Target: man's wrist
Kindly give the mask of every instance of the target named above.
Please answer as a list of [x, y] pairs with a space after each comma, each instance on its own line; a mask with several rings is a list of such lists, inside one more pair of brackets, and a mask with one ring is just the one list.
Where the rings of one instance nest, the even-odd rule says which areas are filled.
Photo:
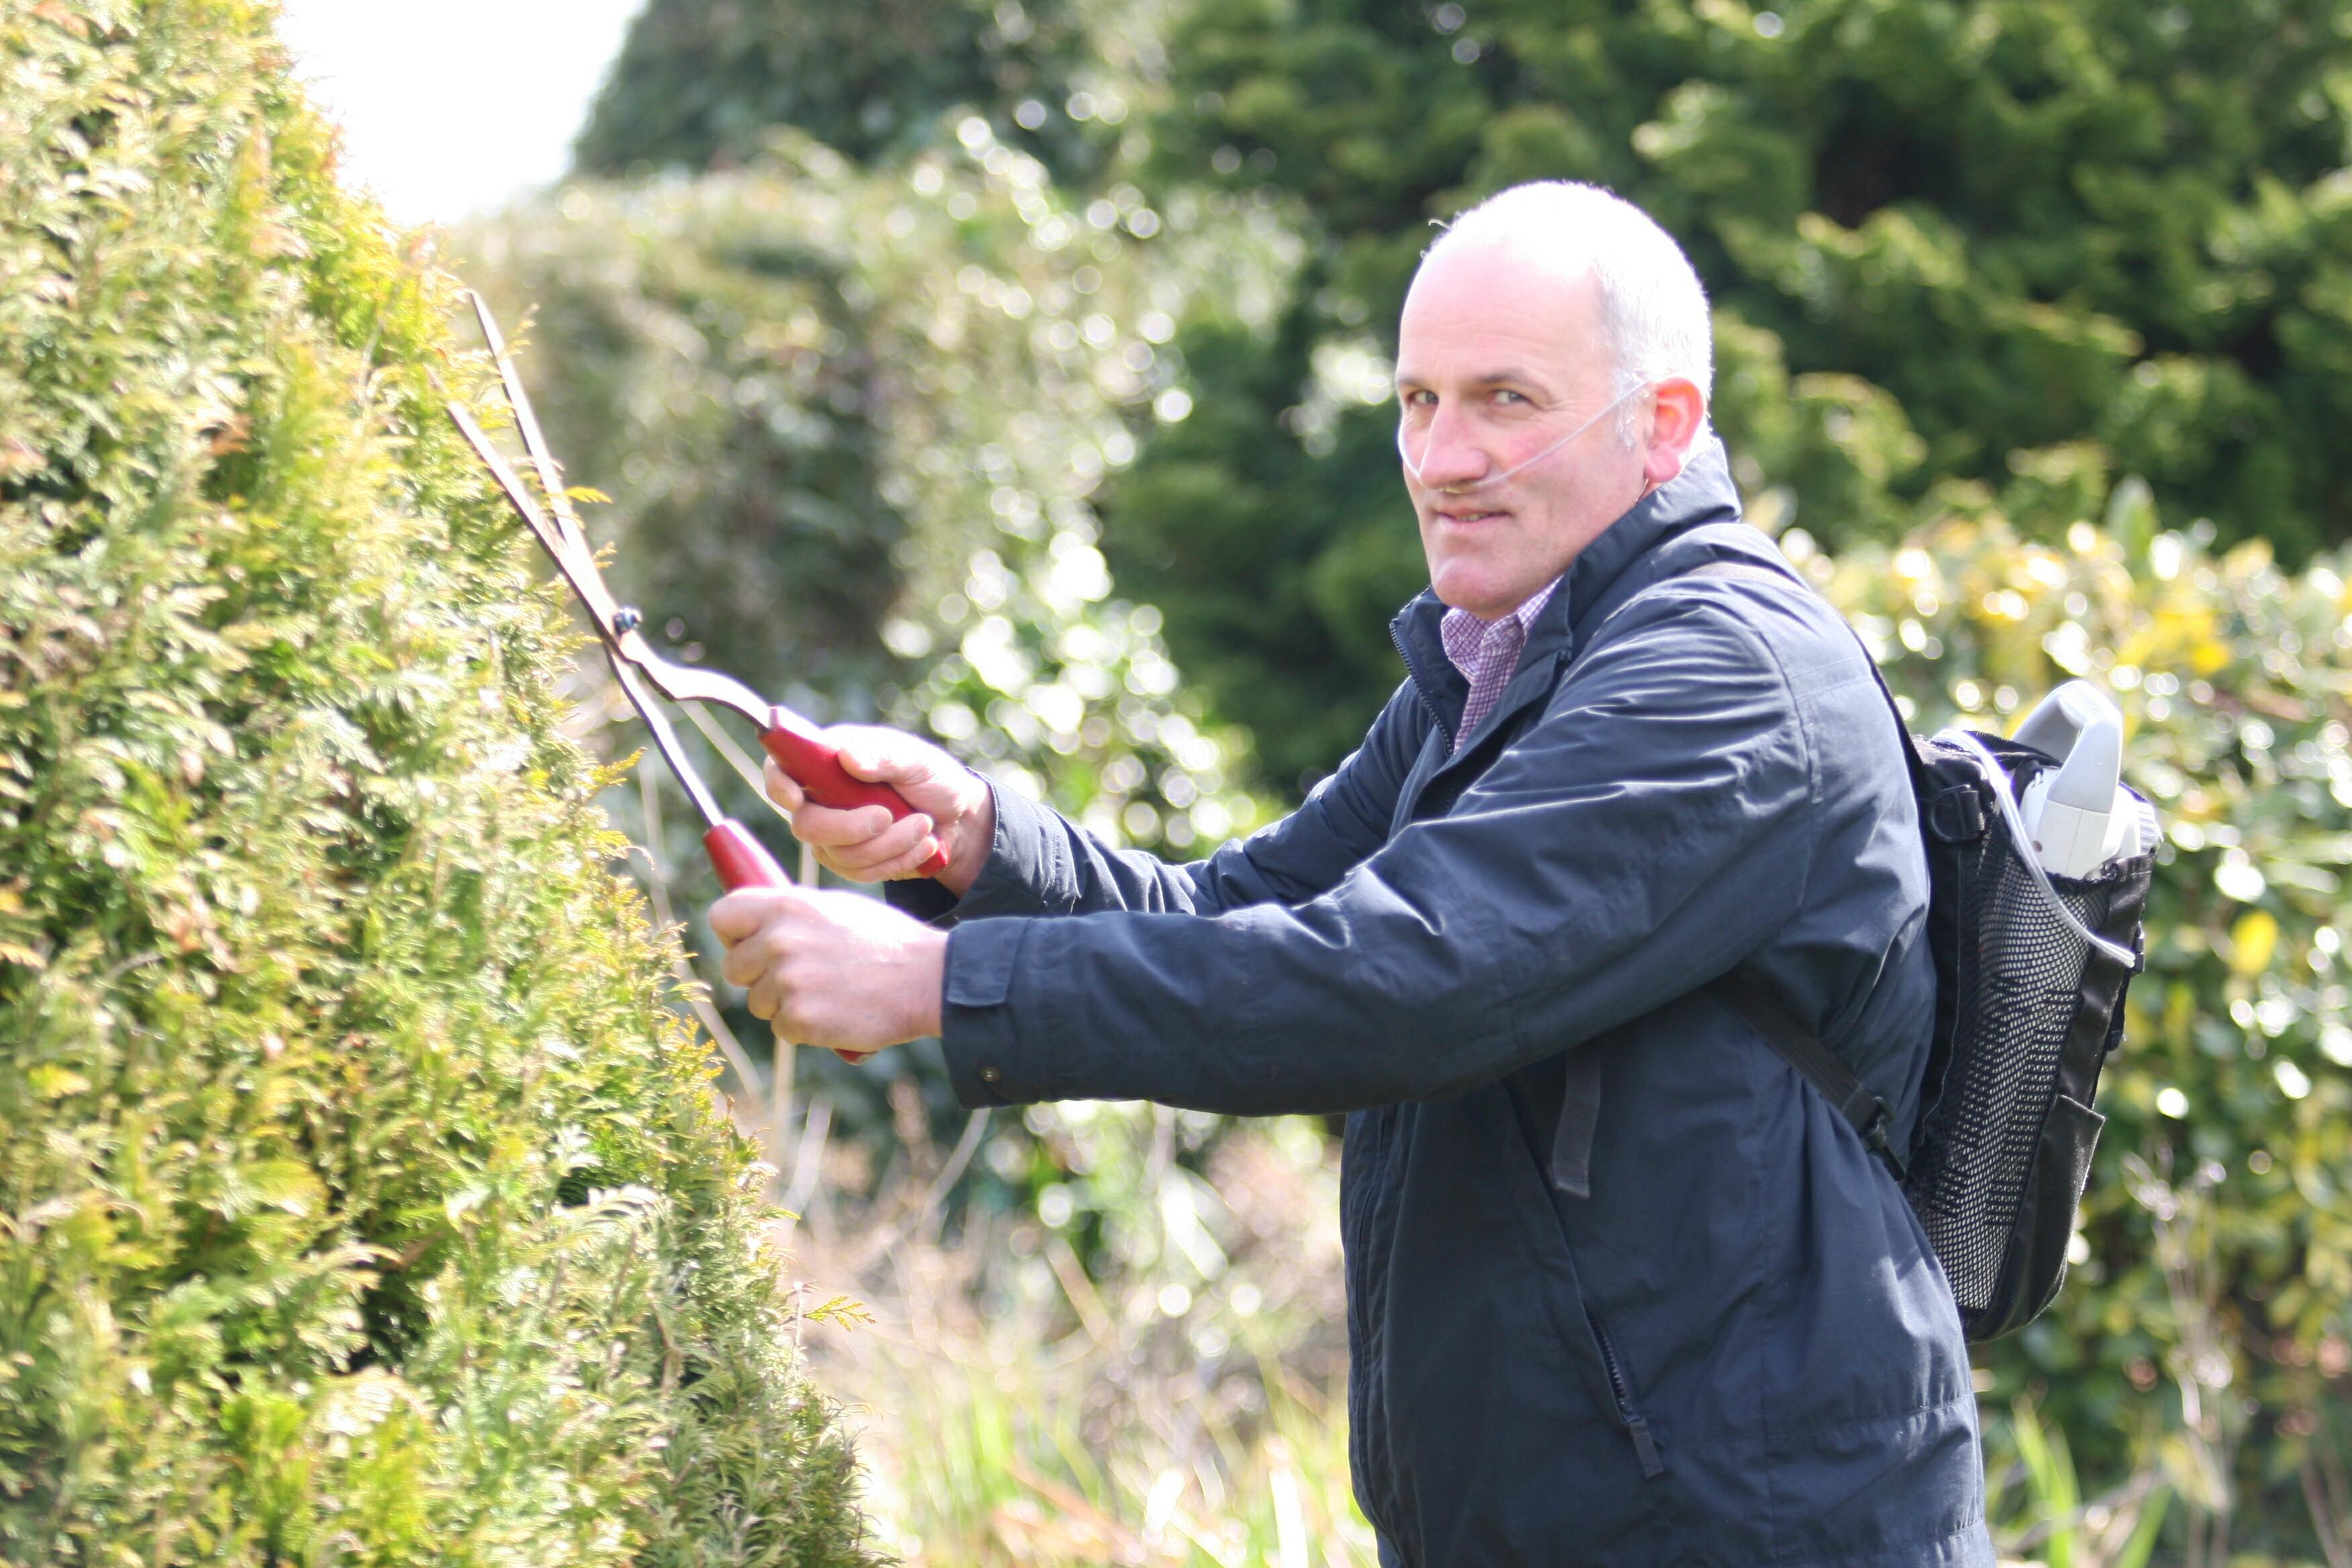
[[943, 998], [949, 933], [926, 927], [908, 938], [908, 963], [905, 999], [907, 1012], [902, 1038], [910, 1040], [940, 1035], [943, 1026]]
[[974, 773], [969, 775], [976, 798], [961, 812], [947, 843], [948, 867], [934, 879], [960, 898], [966, 894], [984, 868], [992, 851], [995, 831], [994, 794], [985, 780]]

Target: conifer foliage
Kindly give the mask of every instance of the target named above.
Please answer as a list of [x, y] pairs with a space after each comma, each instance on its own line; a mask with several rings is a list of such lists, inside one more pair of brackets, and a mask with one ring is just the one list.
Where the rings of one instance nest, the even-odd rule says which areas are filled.
[[570, 636], [441, 411], [435, 374], [465, 391], [482, 376], [445, 338], [453, 289], [335, 184], [332, 137], [289, 87], [267, 7], [232, 0], [40, 3], [0, 9], [0, 1559], [12, 1563], [851, 1563], [864, 1562], [846, 1446], [795, 1366], [793, 1311], [761, 1239], [747, 1154], [710, 1089], [703, 1048], [661, 996], [667, 944], [606, 861], [619, 847], [589, 804], [600, 775], [553, 730]]
[[[1100, 148], [1057, 110], [1094, 53], [1086, 6], [1051, 0], [894, 0], [855, 7], [739, 0], [647, 0], [576, 144], [580, 172], [606, 176], [665, 168], [696, 171], [733, 167], [755, 161], [778, 126], [793, 126], [858, 161], [917, 149], [936, 136], [943, 118], [971, 105], [1002, 110], [1000, 131], [1035, 127], [1023, 141], [1063, 174], [1084, 171], [1098, 161]], [[1025, 122], [1013, 118], [1024, 99], [1033, 105]]]
[[1273, 782], [1331, 767], [1394, 687], [1384, 618], [1426, 581], [1391, 455], [1394, 422], [1379, 378], [1323, 374], [1342, 346], [1392, 353], [1398, 305], [1431, 226], [1504, 185], [1546, 177], [1599, 181], [1643, 205], [1686, 246], [1715, 301], [1718, 419], [1757, 517], [1794, 518], [1827, 547], [1890, 541], [1951, 510], [1996, 507], [2028, 536], [2047, 540], [2099, 511], [2126, 476], [2146, 481], [2168, 527], [2210, 518], [2223, 544], [2262, 537], [2291, 563], [2352, 535], [2343, 427], [2352, 237], [2344, 173], [2352, 123], [2339, 89], [2352, 41], [2327, 0], [1771, 0], [1605, 5], [1585, 0], [1192, 0], [1171, 23], [1165, 107], [1140, 118], [1153, 148], [1144, 188], [1203, 181], [1296, 204], [1312, 247], [1278, 332], [1253, 337], [1203, 314], [1175, 340], [1204, 413], [1150, 445], [1105, 510], [1105, 550], [1122, 585], [1162, 608], [1172, 654], [1227, 718], [1254, 729]]

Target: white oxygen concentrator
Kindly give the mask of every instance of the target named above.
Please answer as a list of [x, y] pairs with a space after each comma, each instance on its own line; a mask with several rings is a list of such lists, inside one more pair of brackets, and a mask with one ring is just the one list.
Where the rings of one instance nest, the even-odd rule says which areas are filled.
[[2143, 853], [2154, 847], [2158, 834], [2152, 809], [2120, 784], [2124, 719], [2113, 701], [2088, 682], [2076, 679], [2055, 688], [2023, 721], [2012, 739], [2053, 757], [2059, 765], [2035, 776], [2017, 802], [2018, 814], [2039, 863], [2049, 873], [2076, 879], [2088, 877], [2112, 858]]

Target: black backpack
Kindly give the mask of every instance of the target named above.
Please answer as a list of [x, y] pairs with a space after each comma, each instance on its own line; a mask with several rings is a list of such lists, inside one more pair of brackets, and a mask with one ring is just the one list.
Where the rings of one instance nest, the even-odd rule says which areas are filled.
[[[1931, 875], [1928, 933], [1936, 971], [1937, 1011], [1918, 1120], [1907, 1149], [1892, 1146], [1889, 1109], [1761, 984], [1737, 971], [1710, 986], [1837, 1108], [1899, 1180], [1947, 1274], [1969, 1339], [1982, 1342], [2016, 1331], [2046, 1309], [2063, 1284], [2074, 1219], [2104, 1118], [2091, 1107], [2104, 1061], [2120, 1045], [2128, 981], [2143, 965], [2142, 916], [2154, 867], [2153, 851], [2109, 863], [2085, 880], [2050, 875], [2031, 856], [2011, 802], [2054, 759], [1998, 736], [1948, 730], [1930, 739], [1913, 736], [1874, 660], [1871, 668], [1903, 740]], [[1759, 564], [1718, 561], [1690, 574], [1768, 580], [1811, 590], [1791, 574]]]

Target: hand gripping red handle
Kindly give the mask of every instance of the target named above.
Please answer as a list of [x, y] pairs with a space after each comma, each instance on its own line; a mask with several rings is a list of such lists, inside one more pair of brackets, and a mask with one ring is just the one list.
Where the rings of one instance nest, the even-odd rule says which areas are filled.
[[[890, 785], [856, 779], [840, 765], [837, 749], [827, 744], [807, 724], [787, 710], [777, 709], [761, 740], [766, 749], [784, 773], [799, 784], [815, 804], [838, 810], [879, 805], [887, 810], [894, 821], [913, 814], [915, 809]], [[943, 847], [918, 868], [923, 877], [936, 877], [948, 867]]]
[[[740, 823], [729, 818], [708, 829], [703, 838], [706, 851], [723, 887], [731, 891], [745, 888], [780, 888], [793, 885], [768, 852]], [[863, 1062], [871, 1053], [836, 1050], [835, 1055], [854, 1065]], [[779, 1037], [778, 1051], [791, 1048]]]

